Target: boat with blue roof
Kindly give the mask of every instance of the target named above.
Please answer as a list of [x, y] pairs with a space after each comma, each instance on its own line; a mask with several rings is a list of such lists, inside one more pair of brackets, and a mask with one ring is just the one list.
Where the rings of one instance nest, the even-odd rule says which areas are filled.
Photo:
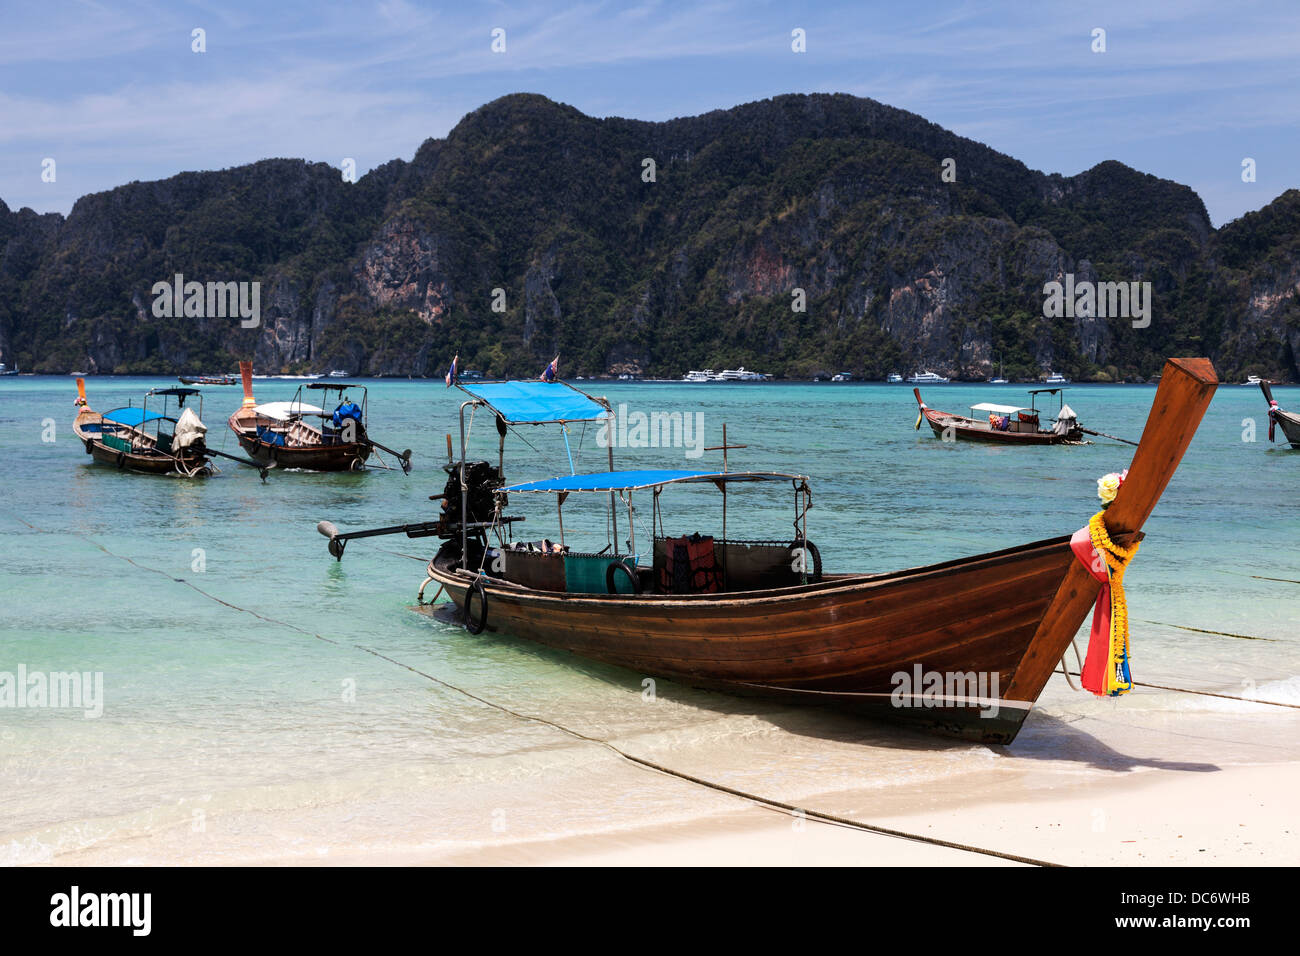
[[[613, 432], [616, 412], [608, 401], [556, 380], [457, 384], [449, 372], [448, 382], [461, 388], [459, 457], [449, 456], [436, 519], [346, 532], [326, 520], [317, 526], [337, 560], [352, 539], [394, 534], [442, 540], [416, 596], [421, 607], [437, 619], [462, 625], [471, 633], [520, 638], [648, 676], [739, 695], [838, 708], [988, 743], [1010, 743], [1099, 595], [1101, 584], [1073, 546], [1071, 534], [928, 565], [887, 572], [829, 572], [809, 536], [810, 478], [796, 471], [733, 470], [724, 433], [722, 469], [616, 469], [610, 441], [606, 471], [578, 474], [571, 454], [568, 474], [508, 480], [504, 470], [506, 438], [522, 426], [557, 425], [568, 450], [571, 426], [597, 423]], [[1139, 447], [1103, 515], [1108, 546], [1131, 549], [1198, 427], [1218, 382], [1207, 359], [1173, 359], [1167, 364]], [[782, 489], [793, 498], [792, 523], [774, 526], [766, 539], [736, 538], [728, 527], [728, 504], [735, 487]], [[605, 513], [605, 547], [578, 547], [565, 522], [565, 503], [584, 498]], [[517, 505], [548, 500], [559, 527], [558, 541], [520, 536]], [[717, 513], [669, 509], [665, 501], [687, 486], [717, 490]], [[474, 423], [494, 421], [498, 461], [471, 460], [467, 454]]]

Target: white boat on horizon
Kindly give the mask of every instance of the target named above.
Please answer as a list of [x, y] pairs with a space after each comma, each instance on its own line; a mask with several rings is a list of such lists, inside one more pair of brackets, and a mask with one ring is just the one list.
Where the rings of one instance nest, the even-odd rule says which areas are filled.
[[1060, 373], [1052, 372], [1047, 377], [1045, 380], [1045, 384], [1050, 385], [1066, 385], [1070, 384], [1070, 380]]
[[929, 371], [911, 375], [906, 381], [913, 384], [944, 384], [949, 383], [949, 379]]
[[721, 372], [717, 377], [717, 381], [742, 381], [746, 382], [765, 381], [769, 376], [762, 373], [747, 370], [742, 366], [736, 370], [728, 369]]
[[902, 383], [904, 380], [901, 374], [893, 372], [887, 376], [886, 383], [895, 384]]
[[717, 379], [716, 373], [711, 369], [707, 369], [702, 371], [694, 370], [690, 370], [683, 377], [682, 381], [694, 383], [716, 381]]

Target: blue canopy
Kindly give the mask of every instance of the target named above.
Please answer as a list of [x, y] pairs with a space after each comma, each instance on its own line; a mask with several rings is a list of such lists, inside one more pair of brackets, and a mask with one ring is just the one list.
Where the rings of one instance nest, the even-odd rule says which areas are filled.
[[563, 382], [523, 381], [458, 384], [460, 389], [490, 407], [509, 424], [536, 424], [601, 420], [609, 414], [608, 409], [583, 392]]
[[756, 481], [806, 481], [805, 476], [764, 472], [705, 472], [678, 470], [632, 470], [557, 477], [518, 484], [501, 489], [508, 493], [531, 492], [569, 492], [586, 491], [601, 492], [634, 490], [674, 483]]
[[129, 427], [138, 427], [146, 422], [163, 419], [165, 415], [152, 411], [146, 412], [142, 407], [124, 407], [104, 413], [102, 418]]

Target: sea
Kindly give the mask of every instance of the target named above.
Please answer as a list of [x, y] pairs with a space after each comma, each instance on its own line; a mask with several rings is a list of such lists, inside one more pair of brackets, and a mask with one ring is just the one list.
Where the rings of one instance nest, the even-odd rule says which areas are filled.
[[[413, 609], [436, 538], [378, 537], [351, 542], [338, 562], [315, 527], [324, 519], [345, 531], [432, 520], [464, 394], [438, 380], [365, 380], [371, 435], [388, 447], [412, 450], [413, 468], [329, 474], [274, 470], [267, 479], [229, 460], [201, 481], [134, 475], [93, 463], [72, 431], [76, 390], [70, 376], [0, 379], [0, 674], [84, 674], [78, 706], [0, 706], [0, 863], [220, 863], [469, 860], [478, 850], [663, 826], [729, 812], [736, 797], [631, 764], [607, 745], [743, 791], [797, 803], [857, 793], [860, 813], [985, 780], [996, 767], [1054, 766], [1063, 776], [1142, 771], [1164, 753], [1250, 762], [1295, 758], [1295, 708], [1300, 698], [1300, 452], [1267, 441], [1266, 403], [1257, 388], [1223, 384], [1147, 528], [1128, 577], [1136, 692], [1101, 702], [1055, 678], [1017, 741], [1004, 749], [944, 740], [826, 712], [733, 698], [556, 653], [503, 633], [473, 634]], [[728, 469], [806, 474], [814, 496], [806, 527], [828, 571], [876, 572], [912, 567], [1074, 532], [1097, 510], [1096, 479], [1128, 466], [1133, 448], [1105, 437], [1077, 446], [1010, 448], [938, 440], [918, 419], [911, 386], [870, 383], [711, 383], [574, 381], [633, 416], [682, 416], [662, 448], [631, 427], [614, 456], [616, 468], [722, 469], [724, 425]], [[506, 477], [517, 482], [609, 466], [598, 426], [519, 426], [504, 441]], [[1137, 440], [1156, 387], [1080, 385], [1063, 393], [1085, 427]], [[734, 538], [790, 539], [795, 507], [789, 483], [738, 485], [728, 496], [727, 533]], [[666, 489], [660, 502], [668, 534], [721, 533], [721, 495], [709, 486]], [[609, 540], [603, 497], [574, 495], [564, 507], [564, 540], [577, 550], [600, 550]], [[930, 406], [959, 412], [975, 402], [1028, 403], [1027, 385], [950, 384], [922, 389]], [[148, 389], [176, 383], [157, 377], [89, 377], [88, 402], [99, 411], [139, 402]], [[239, 387], [205, 387], [201, 400], [210, 448], [240, 453], [225, 420], [241, 403]], [[554, 498], [512, 496], [519, 538], [560, 538]], [[497, 461], [498, 436], [490, 415], [467, 416], [470, 456]], [[651, 499], [633, 496], [637, 552], [650, 540]], [[258, 401], [290, 400], [297, 382], [258, 380]], [[1282, 407], [1300, 407], [1300, 388], [1276, 387]], [[1194, 729], [1232, 717], [1228, 737]]]

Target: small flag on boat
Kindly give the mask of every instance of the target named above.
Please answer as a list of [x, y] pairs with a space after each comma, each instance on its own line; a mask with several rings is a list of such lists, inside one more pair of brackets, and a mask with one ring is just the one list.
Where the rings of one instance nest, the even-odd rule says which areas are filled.
[[454, 358], [445, 377], [446, 387], [450, 387], [457, 382], [458, 366], [458, 353]]
[[539, 378], [545, 382], [554, 382], [558, 374], [558, 354], [553, 361], [548, 365]]

